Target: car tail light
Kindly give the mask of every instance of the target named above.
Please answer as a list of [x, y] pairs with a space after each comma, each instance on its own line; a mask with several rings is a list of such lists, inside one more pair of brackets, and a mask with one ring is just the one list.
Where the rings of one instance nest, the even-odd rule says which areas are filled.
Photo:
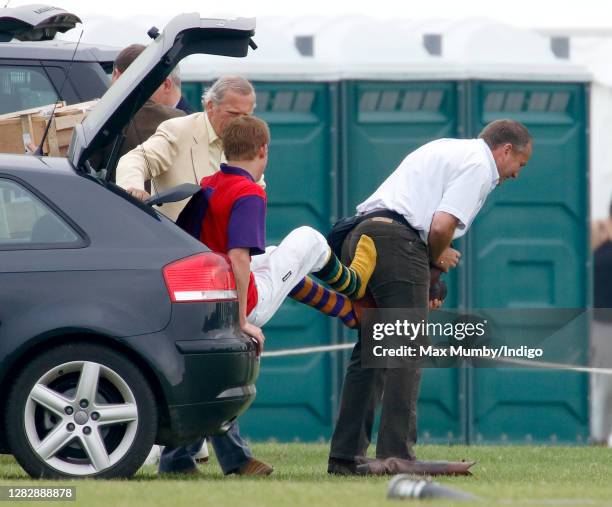
[[231, 264], [227, 256], [211, 252], [206, 252], [182, 259], [169, 264], [163, 268], [163, 275], [172, 302], [190, 302], [236, 300], [237, 296], [236, 286]]

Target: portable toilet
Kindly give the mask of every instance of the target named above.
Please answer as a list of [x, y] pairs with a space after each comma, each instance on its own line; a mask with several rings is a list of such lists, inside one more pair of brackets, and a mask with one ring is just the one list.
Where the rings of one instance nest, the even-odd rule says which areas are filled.
[[[468, 308], [517, 308], [586, 309], [590, 303], [590, 255], [588, 241], [589, 193], [588, 120], [589, 74], [586, 69], [554, 55], [549, 39], [534, 32], [484, 20], [472, 19], [448, 24], [442, 31], [442, 53], [465, 69], [465, 79], [460, 85], [460, 137], [475, 137], [487, 123], [500, 118], [511, 118], [526, 124], [534, 138], [533, 157], [518, 181], [507, 183], [492, 193], [462, 243], [464, 251], [463, 265], [459, 270], [459, 304]], [[555, 370], [507, 369], [475, 369], [465, 370], [465, 397], [469, 402], [464, 412], [467, 442], [585, 442], [588, 438], [587, 374]], [[588, 326], [585, 318], [576, 337], [583, 359], [588, 355]], [[502, 329], [508, 331], [512, 324], [503, 324]]]

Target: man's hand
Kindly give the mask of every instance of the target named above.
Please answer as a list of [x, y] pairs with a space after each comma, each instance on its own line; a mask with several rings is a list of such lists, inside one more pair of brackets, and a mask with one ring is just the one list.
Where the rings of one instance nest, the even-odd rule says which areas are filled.
[[241, 326], [241, 330], [246, 334], [251, 337], [257, 342], [258, 350], [258, 355], [262, 352], [265, 340], [265, 336], [260, 328], [250, 323], [246, 322]]
[[149, 193], [144, 190], [138, 189], [131, 187], [127, 189], [126, 188], [126, 192], [132, 196], [144, 202], [148, 200], [151, 196]]
[[450, 268], [455, 268], [459, 262], [461, 255], [461, 253], [451, 247], [447, 247], [442, 253], [438, 259], [434, 264], [438, 268], [444, 272], [448, 272]]
[[[433, 217], [428, 237], [428, 244], [431, 264], [438, 266], [438, 262], [443, 253], [449, 248], [456, 228], [458, 224], [458, 219], [454, 216], [448, 213], [441, 211], [437, 211]], [[444, 271], [447, 271], [448, 267], [447, 265]]]
[[435, 310], [439, 309], [442, 305], [443, 304], [443, 300], [437, 299], [431, 299], [433, 300], [429, 300], [429, 309], [431, 310]]

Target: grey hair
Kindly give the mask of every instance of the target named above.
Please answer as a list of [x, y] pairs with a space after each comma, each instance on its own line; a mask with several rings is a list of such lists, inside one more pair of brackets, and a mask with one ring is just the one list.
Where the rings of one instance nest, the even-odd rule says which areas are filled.
[[213, 83], [211, 87], [207, 88], [202, 96], [202, 102], [204, 106], [210, 101], [216, 105], [220, 104], [223, 100], [227, 92], [231, 91], [239, 94], [245, 96], [251, 95], [255, 96], [255, 91], [251, 83], [246, 79], [240, 76], [222, 76]]
[[181, 79], [180, 68], [178, 64], [177, 64], [167, 78], [170, 79], [174, 86], [180, 90], [181, 86]]
[[508, 143], [512, 144], [517, 151], [522, 152], [532, 140], [532, 136], [526, 127], [521, 123], [517, 121], [508, 119], [500, 119], [492, 122], [485, 126], [479, 135], [479, 138], [483, 139], [492, 150], [503, 144]]

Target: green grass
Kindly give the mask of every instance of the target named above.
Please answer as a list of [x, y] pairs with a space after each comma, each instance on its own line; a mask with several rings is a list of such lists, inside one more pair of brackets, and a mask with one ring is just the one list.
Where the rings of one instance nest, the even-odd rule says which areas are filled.
[[[92, 507], [146, 506], [233, 507], [268, 507], [335, 506], [342, 507], [379, 506], [387, 504], [386, 488], [389, 478], [329, 477], [326, 472], [327, 446], [322, 444], [287, 444], [267, 443], [253, 445], [254, 455], [276, 467], [273, 475], [267, 478], [223, 477], [215, 460], [201, 467], [202, 475], [183, 478], [158, 478], [153, 467], [143, 468], [132, 480], [114, 481], [61, 481], [53, 484], [77, 486], [77, 502], [54, 502], [41, 505], [85, 505]], [[478, 495], [484, 500], [475, 505], [541, 505], [600, 506], [612, 504], [612, 450], [592, 447], [565, 447], [421, 446], [416, 450], [420, 459], [476, 460], [473, 477], [444, 477], [436, 480], [449, 486]], [[12, 458], [3, 455], [0, 459], [0, 485], [14, 485], [18, 486], [52, 484], [48, 481], [36, 481], [28, 478]], [[429, 501], [418, 504], [439, 506], [456, 505], [452, 502]], [[35, 505], [41, 506], [40, 502], [18, 502], [20, 506]]]

